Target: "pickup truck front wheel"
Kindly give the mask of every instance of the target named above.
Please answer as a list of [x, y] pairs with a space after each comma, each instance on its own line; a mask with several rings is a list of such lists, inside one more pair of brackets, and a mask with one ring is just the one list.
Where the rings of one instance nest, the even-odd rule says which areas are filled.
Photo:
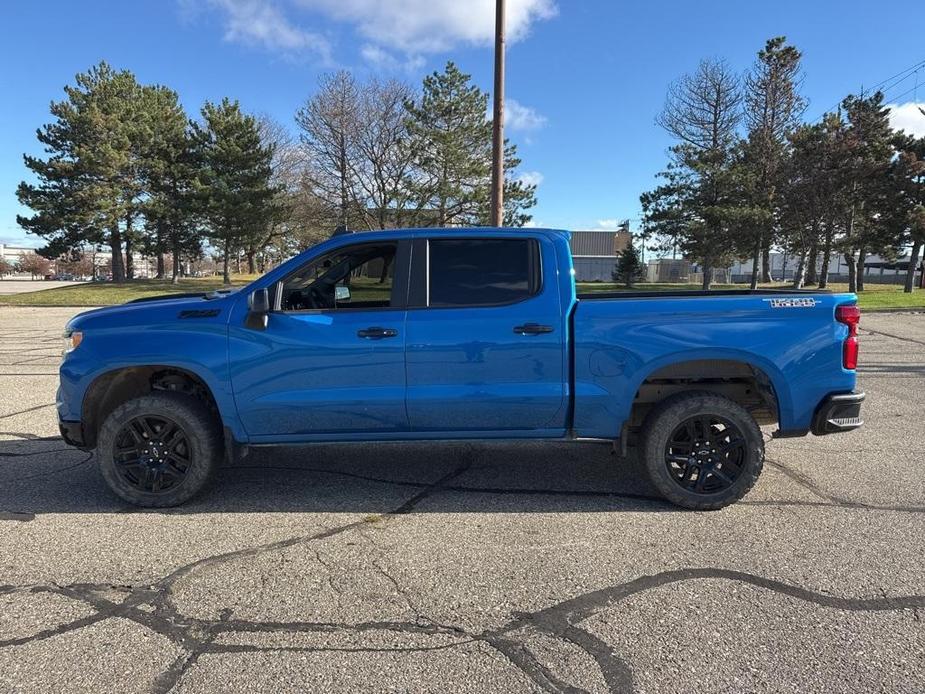
[[663, 401], [649, 415], [646, 421], [643, 442], [644, 463], [652, 483], [666, 499], [681, 507], [697, 510], [715, 510], [731, 504], [745, 496], [757, 480], [763, 467], [764, 445], [762, 434], [753, 417], [742, 406], [723, 396], [704, 391], [680, 394]]
[[184, 503], [204, 488], [221, 461], [223, 448], [221, 432], [215, 417], [202, 402], [186, 394], [170, 392], [154, 392], [130, 400], [115, 408], [105, 420], [99, 432], [97, 454], [102, 476], [113, 491], [124, 500], [143, 507], [170, 507]]

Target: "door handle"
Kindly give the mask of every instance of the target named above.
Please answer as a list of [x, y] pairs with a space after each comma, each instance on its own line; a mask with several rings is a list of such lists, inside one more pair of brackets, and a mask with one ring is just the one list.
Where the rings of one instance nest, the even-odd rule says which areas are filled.
[[527, 323], [525, 324], [516, 326], [512, 329], [514, 333], [522, 335], [534, 335], [550, 333], [554, 331], [553, 326], [545, 325], [534, 323]]
[[380, 339], [394, 337], [398, 335], [398, 331], [394, 329], [377, 327], [369, 327], [369, 328], [358, 330], [357, 333], [358, 337], [368, 339]]

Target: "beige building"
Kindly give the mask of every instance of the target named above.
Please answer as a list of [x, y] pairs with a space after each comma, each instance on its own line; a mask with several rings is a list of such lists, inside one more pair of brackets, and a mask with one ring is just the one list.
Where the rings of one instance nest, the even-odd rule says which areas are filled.
[[632, 238], [627, 224], [617, 230], [576, 230], [571, 232], [570, 247], [573, 258], [573, 263], [577, 281], [596, 281], [611, 282], [618, 255], [631, 244]]

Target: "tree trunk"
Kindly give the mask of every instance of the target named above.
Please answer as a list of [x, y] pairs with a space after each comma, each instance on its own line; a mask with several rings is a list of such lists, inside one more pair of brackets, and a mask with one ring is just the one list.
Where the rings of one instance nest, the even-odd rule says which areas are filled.
[[162, 280], [165, 278], [166, 273], [164, 251], [164, 225], [162, 220], [158, 220], [156, 227], [156, 278]]
[[229, 260], [229, 253], [227, 241], [223, 251], [223, 283], [226, 285], [230, 285]]
[[385, 284], [388, 274], [389, 269], [392, 262], [392, 258], [383, 258], [383, 264], [379, 280], [379, 284]]
[[754, 290], [757, 288], [759, 280], [760, 262], [761, 250], [762, 242], [760, 236], [756, 241], [753, 257], [753, 264], [750, 284], [750, 288]]
[[823, 250], [823, 258], [822, 265], [819, 276], [819, 282], [818, 287], [823, 290], [827, 287], [831, 255], [832, 251], [833, 233], [832, 225], [827, 223], [826, 227], [825, 238]]
[[703, 290], [710, 290], [712, 282], [713, 276], [713, 269], [711, 265], [704, 264], [702, 271], [703, 272], [702, 287]]
[[110, 232], [110, 245], [112, 256], [112, 281], [121, 283], [125, 281], [125, 273], [122, 255], [122, 248], [121, 237], [118, 222], [114, 222], [111, 227]]
[[134, 279], [134, 270], [133, 249], [132, 238], [126, 233], [125, 240], [125, 275], [127, 280]]
[[818, 285], [818, 273], [817, 269], [818, 263], [818, 257], [819, 251], [818, 242], [814, 240], [811, 247], [807, 263], [805, 284], [810, 285]]
[[172, 284], [178, 284], [180, 272], [180, 258], [179, 243], [174, 239], [172, 254]]
[[914, 281], [920, 253], [922, 246], [922, 241], [915, 240], [913, 244], [904, 286], [904, 293], [913, 293]]
[[854, 293], [857, 291], [857, 275], [856, 260], [853, 253], [845, 253], [844, 256], [848, 269], [848, 291]]
[[867, 250], [863, 245], [859, 251], [858, 259], [856, 284], [858, 293], [864, 291], [865, 269]]
[[769, 283], [772, 281], [770, 259], [770, 240], [762, 240], [762, 263], [761, 282], [765, 283]]
[[796, 273], [795, 271], [792, 285], [794, 289], [799, 289], [803, 287], [806, 268], [807, 255], [805, 250], [800, 252]]
[[255, 263], [256, 249], [249, 249], [247, 252], [247, 261], [248, 273], [252, 275], [256, 273], [256, 261]]

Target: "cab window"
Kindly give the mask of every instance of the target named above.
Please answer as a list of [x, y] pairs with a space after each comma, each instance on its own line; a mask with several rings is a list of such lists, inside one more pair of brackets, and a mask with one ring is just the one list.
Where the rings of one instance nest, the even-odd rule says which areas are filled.
[[327, 310], [346, 310], [388, 308], [393, 304], [393, 277], [397, 247], [396, 243], [366, 244], [338, 249], [313, 260], [281, 283], [279, 309], [283, 311]]
[[541, 280], [538, 245], [535, 239], [481, 239], [430, 239], [428, 251], [428, 288], [427, 305], [431, 307], [463, 307], [494, 306], [516, 303], [540, 292]]

